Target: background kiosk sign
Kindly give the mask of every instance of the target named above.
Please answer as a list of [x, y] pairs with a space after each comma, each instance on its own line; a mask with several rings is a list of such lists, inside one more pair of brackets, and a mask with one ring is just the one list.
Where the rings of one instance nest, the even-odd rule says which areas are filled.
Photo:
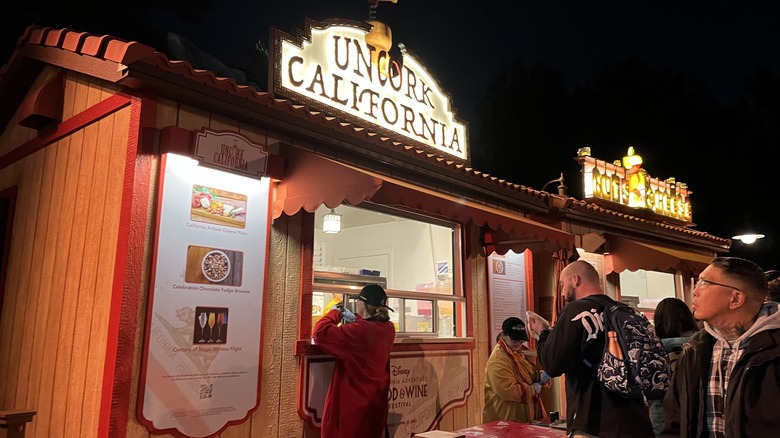
[[629, 148], [628, 153], [622, 160], [616, 160], [611, 163], [590, 157], [590, 148], [581, 148], [576, 159], [582, 167], [584, 196], [587, 199], [600, 199], [634, 208], [650, 210], [657, 214], [682, 221], [686, 223], [692, 223], [692, 215], [689, 190], [686, 183], [678, 182], [673, 177], [663, 180], [650, 176], [642, 167], [642, 158], [635, 154], [633, 148]]
[[[319, 23], [307, 19], [305, 31], [294, 38], [280, 30], [274, 30], [274, 67], [271, 88], [274, 92], [316, 107], [326, 106], [359, 123], [364, 121], [384, 132], [390, 131], [454, 157], [468, 160], [468, 137], [465, 125], [452, 113], [449, 97], [441, 91], [435, 79], [408, 53], [403, 54], [403, 64], [391, 61], [390, 76], [381, 75], [377, 66], [371, 63], [372, 51], [378, 50], [366, 43], [366, 38], [371, 26], [365, 23], [344, 21]], [[377, 54], [380, 59], [390, 55], [382, 51]]]

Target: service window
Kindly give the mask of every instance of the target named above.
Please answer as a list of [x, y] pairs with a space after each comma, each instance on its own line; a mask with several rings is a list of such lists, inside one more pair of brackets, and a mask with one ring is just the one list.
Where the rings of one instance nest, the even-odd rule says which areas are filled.
[[601, 284], [607, 294], [612, 297], [620, 296], [620, 300], [640, 310], [647, 315], [651, 317], [658, 302], [667, 297], [682, 297], [681, 288], [677, 286], [681, 278], [673, 273], [640, 269], [633, 271], [626, 270], [619, 273], [609, 274], [610, 281], [605, 278], [604, 265], [604, 254], [586, 252], [578, 248], [580, 259], [590, 262], [602, 274]]
[[620, 295], [622, 300], [637, 308], [645, 310], [654, 310], [657, 304], [663, 299], [669, 297], [677, 297], [675, 275], [672, 273], [640, 269], [636, 271], [624, 271], [619, 274], [620, 288]]
[[355, 305], [348, 297], [359, 292], [364, 285], [375, 283], [384, 287], [389, 297], [388, 304], [395, 311], [389, 313], [396, 328], [398, 338], [416, 338], [425, 339], [458, 338], [466, 336], [465, 301], [460, 287], [459, 242], [460, 228], [458, 224], [424, 217], [378, 206], [363, 208], [341, 205], [334, 209], [323, 206], [315, 212], [315, 228], [313, 270], [312, 322], [316, 323], [333, 305], [342, 302], [350, 307]]

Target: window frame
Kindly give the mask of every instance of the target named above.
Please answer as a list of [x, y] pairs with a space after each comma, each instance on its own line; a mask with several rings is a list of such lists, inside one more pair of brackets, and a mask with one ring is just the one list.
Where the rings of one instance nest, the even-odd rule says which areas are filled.
[[[424, 343], [448, 343], [471, 342], [467, 328], [468, 314], [468, 306], [463, 287], [464, 276], [462, 259], [463, 255], [464, 228], [461, 223], [442, 219], [414, 212], [372, 203], [364, 203], [357, 206], [342, 204], [343, 206], [380, 214], [387, 214], [422, 223], [435, 225], [451, 229], [452, 233], [452, 264], [451, 268], [452, 278], [452, 294], [442, 294], [388, 288], [386, 278], [359, 275], [334, 273], [327, 271], [318, 270], [312, 265], [311, 291], [312, 296], [316, 293], [342, 294], [342, 302], [349, 295], [357, 294], [362, 286], [366, 284], [377, 283], [383, 286], [391, 302], [387, 303], [396, 311], [391, 313], [391, 318], [397, 319], [399, 329], [396, 333], [395, 343], [417, 342]], [[405, 300], [418, 300], [431, 301], [431, 332], [405, 331], [406, 311]], [[453, 303], [453, 334], [446, 336], [440, 336], [439, 302]], [[316, 323], [311, 305], [308, 309], [301, 309], [305, 316], [312, 320], [312, 329]], [[315, 244], [316, 230], [312, 234], [312, 244]], [[400, 301], [398, 306], [391, 303], [396, 300]], [[329, 309], [322, 309], [323, 314]], [[320, 214], [319, 210], [313, 214]]]

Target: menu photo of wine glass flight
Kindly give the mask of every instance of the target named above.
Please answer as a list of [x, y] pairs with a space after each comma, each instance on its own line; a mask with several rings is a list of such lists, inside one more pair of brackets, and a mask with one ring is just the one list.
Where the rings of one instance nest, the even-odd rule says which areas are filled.
[[190, 213], [190, 217], [193, 221], [244, 229], [246, 224], [247, 196], [240, 194], [196, 184], [192, 188], [192, 200]]
[[193, 331], [193, 344], [223, 344], [227, 343], [227, 339], [228, 329], [227, 325], [228, 321], [228, 308], [220, 307], [202, 307], [198, 306], [195, 310], [196, 319]]
[[193, 245], [189, 245], [187, 250], [184, 280], [188, 283], [205, 284], [217, 284], [227, 286], [241, 286], [242, 282], [244, 253], [240, 251]]

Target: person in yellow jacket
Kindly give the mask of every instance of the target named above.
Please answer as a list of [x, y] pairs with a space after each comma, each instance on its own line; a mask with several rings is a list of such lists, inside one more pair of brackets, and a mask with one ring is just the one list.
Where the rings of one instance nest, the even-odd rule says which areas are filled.
[[487, 362], [485, 376], [483, 423], [501, 420], [520, 422], [530, 422], [543, 419], [546, 415], [539, 396], [542, 386], [549, 386], [550, 377], [525, 358], [521, 352], [528, 341], [525, 325], [521, 319], [511, 316], [502, 323], [502, 331], [498, 336], [497, 342]]

